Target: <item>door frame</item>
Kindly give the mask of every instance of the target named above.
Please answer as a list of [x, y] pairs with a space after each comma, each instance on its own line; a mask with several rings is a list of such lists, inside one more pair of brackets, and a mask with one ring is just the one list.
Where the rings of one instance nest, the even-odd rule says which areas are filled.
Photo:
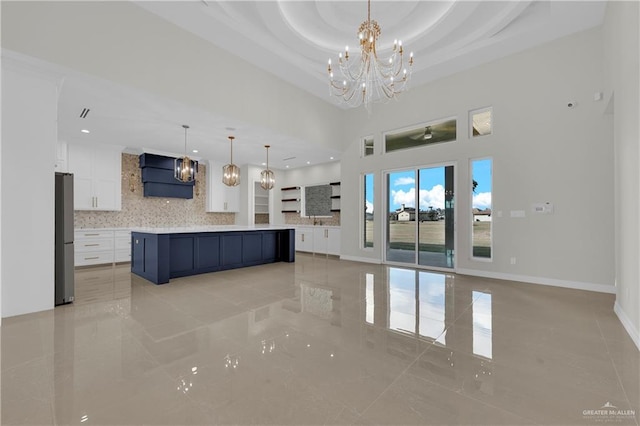
[[[459, 196], [458, 191], [458, 165], [456, 160], [428, 164], [426, 165], [410, 166], [381, 170], [382, 174], [383, 186], [382, 192], [385, 211], [385, 216], [382, 226], [382, 263], [393, 266], [408, 267], [444, 272], [457, 272], [458, 268], [458, 262], [457, 249], [459, 245], [457, 224], [458, 220], [458, 210], [456, 201]], [[416, 197], [419, 197], [419, 169], [425, 169], [442, 167], [453, 166], [454, 209], [453, 216], [453, 221], [454, 233], [453, 237], [454, 267], [448, 268], [425, 265], [420, 265], [418, 261], [419, 250], [418, 249], [419, 240], [418, 227], [419, 221], [416, 219], [415, 232], [415, 256], [413, 264], [387, 260], [387, 253], [389, 226], [388, 213], [389, 215], [389, 192], [388, 177], [390, 173], [411, 170], [416, 171]]]

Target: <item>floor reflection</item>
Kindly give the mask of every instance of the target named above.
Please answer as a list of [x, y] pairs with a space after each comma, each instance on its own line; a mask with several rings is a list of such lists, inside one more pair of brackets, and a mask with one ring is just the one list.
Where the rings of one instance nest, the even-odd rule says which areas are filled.
[[[583, 424], [583, 412], [609, 403], [623, 410], [637, 410], [640, 356], [612, 311], [613, 298], [609, 295], [499, 281], [407, 268], [365, 264], [298, 254], [295, 264], [273, 264], [176, 279], [158, 286], [127, 273], [128, 264], [77, 270], [77, 302], [46, 312], [2, 320], [2, 424], [501, 424]], [[636, 415], [618, 419], [620, 423], [635, 423]]]
[[78, 305], [125, 298], [129, 297], [131, 293], [131, 268], [130, 263], [119, 263], [119, 264], [103, 266], [95, 266], [76, 268], [74, 275], [75, 279], [75, 299], [74, 303]]

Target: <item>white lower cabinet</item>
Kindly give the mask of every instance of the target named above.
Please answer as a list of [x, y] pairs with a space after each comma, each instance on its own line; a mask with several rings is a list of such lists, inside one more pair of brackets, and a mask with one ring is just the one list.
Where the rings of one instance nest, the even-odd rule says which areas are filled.
[[340, 255], [340, 228], [316, 227], [314, 230], [314, 252], [321, 254]]
[[116, 230], [114, 237], [114, 262], [131, 262], [131, 232], [127, 230]]
[[126, 230], [99, 230], [79, 230], [75, 231], [74, 242], [74, 254], [75, 266], [85, 266], [103, 264], [118, 262], [126, 262], [131, 260], [130, 235], [130, 231]]
[[314, 235], [313, 228], [296, 228], [296, 250], [303, 252], [313, 252], [314, 247], [313, 243], [314, 239]]
[[341, 231], [339, 227], [328, 227], [317, 226], [313, 227], [300, 227], [296, 228], [296, 251], [307, 252], [321, 254], [326, 254], [339, 256], [341, 244]]

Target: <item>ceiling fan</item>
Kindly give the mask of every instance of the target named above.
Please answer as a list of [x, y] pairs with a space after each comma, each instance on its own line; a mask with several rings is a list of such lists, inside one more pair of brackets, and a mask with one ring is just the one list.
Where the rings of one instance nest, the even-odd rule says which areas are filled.
[[423, 134], [419, 134], [414, 136], [409, 137], [414, 140], [428, 140], [432, 138], [433, 134], [431, 126], [426, 126], [424, 130]]

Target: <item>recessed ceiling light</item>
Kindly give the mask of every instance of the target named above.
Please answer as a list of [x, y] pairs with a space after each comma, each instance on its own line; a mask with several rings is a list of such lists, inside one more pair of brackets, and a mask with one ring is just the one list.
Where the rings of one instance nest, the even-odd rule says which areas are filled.
[[288, 168], [291, 166], [287, 165], [284, 167]]
[[86, 133], [86, 134], [90, 133], [90, 131], [86, 129], [82, 129], [81, 131], [82, 133]]
[[193, 149], [192, 151], [193, 153], [197, 153], [200, 152], [196, 149]]
[[260, 164], [263, 166], [266, 166], [266, 163], [264, 162]]
[[333, 160], [335, 158], [332, 156], [331, 155], [330, 160]]
[[310, 164], [310, 161], [307, 161], [306, 164]]

